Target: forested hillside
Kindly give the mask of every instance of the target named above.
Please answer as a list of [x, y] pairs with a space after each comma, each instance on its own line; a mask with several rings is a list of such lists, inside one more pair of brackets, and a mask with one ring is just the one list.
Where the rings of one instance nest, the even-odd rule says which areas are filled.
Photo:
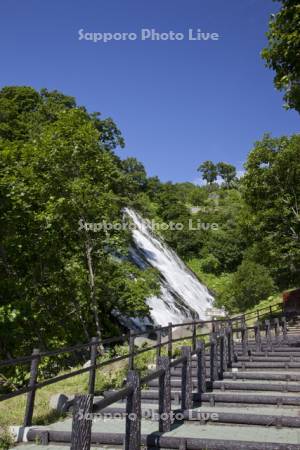
[[1, 339], [0, 358], [26, 353], [36, 344], [42, 348], [60, 346], [67, 343], [86, 340], [95, 333], [104, 335], [116, 333], [118, 326], [112, 313], [114, 309], [127, 314], [145, 314], [148, 310], [144, 299], [158, 289], [156, 272], [150, 269], [141, 271], [126, 258], [120, 263], [127, 253], [130, 236], [127, 230], [111, 231], [99, 230], [95, 233], [81, 228], [78, 222], [99, 222], [103, 220], [112, 224], [120, 221], [122, 208], [130, 203], [140, 188], [136, 179], [114, 152], [114, 147], [123, 145], [122, 136], [111, 119], [103, 119], [97, 114], [88, 114], [84, 108], [77, 106], [74, 99], [58, 93], [44, 90], [39, 93], [29, 87], [7, 87], [0, 91], [1, 203], [1, 299], [0, 307]]
[[[107, 336], [117, 332], [119, 326], [113, 313], [117, 310], [126, 315], [145, 315], [149, 311], [144, 299], [159, 291], [157, 272], [151, 269], [141, 270], [127, 258], [131, 237], [130, 230], [112, 226], [122, 222], [123, 206], [131, 206], [160, 226], [157, 231], [215, 293], [218, 306], [224, 306], [230, 312], [244, 310], [275, 292], [299, 284], [299, 222], [300, 136], [274, 138], [266, 135], [249, 154], [243, 178], [237, 179], [232, 165], [229, 179], [224, 163], [203, 162], [199, 169], [206, 181], [205, 185], [161, 183], [157, 177], [147, 177], [145, 167], [134, 158], [119, 159], [114, 148], [125, 145], [122, 136], [112, 119], [103, 119], [100, 114], [90, 114], [72, 98], [56, 92], [36, 91], [29, 87], [6, 87], [0, 91], [1, 201], [1, 358], [26, 353], [35, 345], [46, 348], [84, 340], [95, 334]], [[90, 228], [79, 224], [104, 222], [112, 225], [111, 230]]]

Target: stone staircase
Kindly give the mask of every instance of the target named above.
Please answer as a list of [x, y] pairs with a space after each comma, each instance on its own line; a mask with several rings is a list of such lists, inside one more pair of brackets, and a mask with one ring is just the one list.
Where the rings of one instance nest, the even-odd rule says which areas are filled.
[[[256, 351], [255, 341], [250, 339], [246, 356], [240, 342], [235, 342], [235, 357], [231, 367], [226, 369], [221, 380], [209, 382], [210, 366], [210, 354], [206, 353], [207, 391], [199, 395], [194, 388], [192, 408], [182, 411], [180, 406], [181, 394], [181, 366], [171, 368], [171, 398], [172, 410], [176, 419], [172, 425], [171, 431], [159, 433], [157, 424], [158, 402], [158, 379], [148, 382], [148, 388], [141, 391], [142, 407], [142, 448], [202, 449], [231, 450], [300, 450], [300, 319], [296, 317], [289, 321], [287, 340], [278, 342], [270, 347], [266, 341], [262, 342], [261, 351]], [[124, 439], [126, 404], [121, 400], [100, 411], [103, 417], [96, 418], [92, 426], [92, 448], [122, 448]], [[46, 427], [32, 427], [27, 435], [31, 442], [17, 446], [18, 450], [42, 449], [43, 445], [36, 442], [44, 433], [48, 436], [44, 442], [50, 450], [70, 448], [70, 440], [72, 423], [71, 419], [67, 419]], [[192, 360], [192, 381], [195, 389], [197, 385], [197, 369], [195, 356]], [[103, 395], [112, 394], [108, 392]]]

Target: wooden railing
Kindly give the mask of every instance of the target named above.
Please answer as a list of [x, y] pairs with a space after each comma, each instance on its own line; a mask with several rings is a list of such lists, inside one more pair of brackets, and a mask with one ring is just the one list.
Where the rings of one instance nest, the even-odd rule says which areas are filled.
[[[222, 364], [226, 365], [230, 364], [233, 356], [233, 347], [224, 344], [224, 340], [228, 338], [225, 330], [229, 329], [232, 343], [234, 333], [237, 337], [241, 336], [245, 352], [247, 351], [245, 327], [250, 330], [246, 325], [249, 320], [253, 320], [253, 316], [259, 319], [278, 314], [282, 314], [282, 302], [271, 307], [265, 308], [246, 314], [224, 319], [207, 321], [195, 321], [178, 324], [170, 324], [165, 327], [157, 327], [150, 331], [156, 334], [157, 339], [155, 345], [140, 349], [135, 348], [135, 338], [147, 335], [149, 331], [142, 333], [134, 332], [111, 338], [105, 339], [100, 342], [98, 338], [92, 338], [90, 342], [53, 350], [41, 351], [35, 348], [31, 355], [0, 361], [0, 367], [10, 367], [30, 363], [30, 376], [28, 385], [12, 392], [6, 393], [0, 396], [0, 402], [22, 395], [27, 393], [27, 398], [23, 426], [31, 426], [34, 411], [35, 395], [37, 390], [56, 383], [89, 372], [88, 395], [93, 396], [95, 391], [96, 370], [112, 364], [119, 361], [128, 360], [129, 373], [135, 370], [135, 357], [151, 350], [156, 350], [156, 358], [157, 364], [167, 364], [165, 357], [161, 357], [163, 346], [167, 347], [168, 364], [173, 366], [173, 344], [187, 339], [191, 340], [191, 355], [198, 354], [201, 346], [199, 339], [204, 340], [210, 338], [210, 343], [205, 345], [210, 346], [211, 362], [211, 380], [218, 378], [217, 372], [223, 368], [217, 369], [215, 355], [218, 347], [223, 348], [222, 352], [228, 356], [221, 358]], [[90, 365], [46, 380], [38, 381], [39, 365], [42, 358], [83, 351], [89, 351], [90, 359]], [[102, 355], [99, 351], [100, 346], [109, 346], [122, 342], [128, 342], [128, 354], [114, 357], [108, 360], [97, 362]], [[193, 331], [191, 335], [178, 338], [173, 337], [173, 330], [180, 327], [189, 328]], [[200, 327], [210, 329], [207, 333], [198, 333]], [[163, 378], [162, 371], [164, 366], [158, 370], [157, 377]], [[188, 356], [184, 355], [179, 362], [188, 361]], [[256, 332], [257, 340], [260, 333]], [[152, 372], [148, 377], [153, 377]]]
[[[233, 327], [231, 321], [225, 326], [221, 326], [218, 330], [210, 332], [210, 339], [208, 343], [196, 340], [195, 348], [185, 346], [181, 348], [181, 357], [171, 360], [169, 356], [157, 357], [157, 368], [142, 378], [137, 370], [129, 370], [127, 378], [127, 382], [124, 388], [109, 394], [103, 399], [97, 402], [93, 402], [93, 396], [76, 396], [73, 412], [73, 418], [71, 438], [71, 450], [89, 450], [91, 443], [91, 415], [92, 411], [102, 410], [108, 406], [122, 399], [126, 399], [124, 450], [139, 450], [142, 444], [141, 439], [141, 422], [142, 418], [141, 401], [141, 388], [151, 381], [158, 378], [158, 403], [159, 407], [158, 432], [167, 432], [171, 430], [171, 419], [172, 415], [171, 400], [171, 374], [170, 369], [181, 365], [181, 389], [180, 396], [182, 413], [186, 412], [192, 408], [194, 399], [201, 401], [202, 394], [213, 388], [213, 383], [218, 380], [222, 380], [224, 372], [232, 366], [233, 360], [238, 357], [235, 345], [241, 345], [243, 354], [249, 354], [249, 333], [255, 331], [255, 350], [262, 351], [262, 342], [265, 349], [272, 350], [273, 346], [282, 343], [287, 343], [287, 334], [286, 317], [279, 319], [275, 317], [272, 321], [268, 319], [262, 323], [258, 322], [252, 327], [248, 326], [243, 319], [241, 326]], [[210, 367], [208, 384], [206, 380], [206, 349], [209, 349], [209, 356]], [[192, 378], [192, 361], [196, 361], [196, 391]], [[241, 337], [239, 344], [233, 338], [237, 333]], [[266, 334], [263, 340], [261, 335], [262, 331]], [[168, 438], [164, 437], [166, 445]]]

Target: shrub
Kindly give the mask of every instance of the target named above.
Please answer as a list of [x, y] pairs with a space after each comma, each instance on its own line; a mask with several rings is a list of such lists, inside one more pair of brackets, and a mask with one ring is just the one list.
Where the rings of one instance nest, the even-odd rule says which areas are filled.
[[201, 268], [203, 272], [208, 273], [219, 274], [220, 272], [220, 263], [218, 259], [213, 255], [207, 255], [206, 257], [202, 259], [201, 264]]
[[10, 448], [14, 443], [14, 439], [12, 435], [6, 427], [2, 428], [0, 426], [0, 450], [6, 450]]
[[232, 297], [232, 309], [243, 311], [254, 306], [264, 299], [270, 296], [275, 290], [274, 282], [267, 268], [250, 260], [244, 260], [240, 266], [239, 266], [237, 271], [233, 276], [231, 283], [228, 287], [229, 292], [225, 293], [227, 298]]

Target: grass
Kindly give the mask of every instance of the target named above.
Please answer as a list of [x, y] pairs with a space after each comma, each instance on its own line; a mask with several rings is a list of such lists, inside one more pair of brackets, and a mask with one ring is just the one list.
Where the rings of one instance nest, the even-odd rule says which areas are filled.
[[[33, 421], [33, 425], [46, 425], [54, 422], [63, 417], [51, 408], [49, 403], [51, 396], [60, 393], [70, 396], [71, 395], [87, 393], [88, 383], [88, 372], [57, 383], [38, 390], [36, 396], [35, 407]], [[119, 388], [123, 385], [127, 369], [127, 361], [123, 360], [115, 363], [111, 365], [97, 370], [96, 383], [96, 392], [100, 393], [107, 389], [115, 388]], [[5, 434], [5, 427], [13, 425], [22, 425], [26, 401], [26, 395], [23, 395], [0, 403], [0, 425], [4, 430], [0, 435], [0, 444], [3, 433]], [[150, 350], [135, 357], [135, 367], [140, 371], [142, 375], [147, 372], [149, 364], [155, 363], [156, 354], [155, 350]], [[269, 307], [281, 302], [281, 295], [277, 294], [272, 296], [245, 312], [247, 313], [254, 312], [258, 309]], [[188, 338], [174, 344], [174, 356], [180, 357], [180, 347], [184, 345], [191, 345], [191, 339]], [[116, 355], [126, 354], [128, 350], [128, 346], [119, 346], [115, 348]], [[253, 325], [257, 317], [253, 315], [253, 318], [248, 321], [249, 326]], [[162, 351], [162, 355], [166, 354], [167, 349], [165, 345]]]
[[[46, 425], [54, 422], [63, 417], [54, 410], [50, 408], [50, 398], [56, 394], [62, 393], [68, 396], [87, 393], [89, 374], [85, 373], [37, 390], [36, 395], [33, 422], [34, 425]], [[117, 389], [123, 385], [127, 370], [127, 360], [116, 362], [110, 365], [97, 370], [95, 388], [95, 392], [99, 394], [105, 390], [113, 388]], [[26, 402], [26, 394], [0, 402], [0, 426], [5, 427], [15, 425], [21, 425], [23, 421]], [[135, 360], [136, 369], [140, 370], [141, 374], [145, 373], [149, 364], [154, 363], [155, 359], [155, 350], [149, 350], [149, 351], [137, 356]], [[121, 346], [115, 350], [118, 355], [126, 354], [128, 350], [127, 346]], [[58, 374], [70, 373], [65, 371]], [[76, 370], [76, 367], [71, 370]]]
[[[87, 393], [88, 383], [88, 373], [85, 373], [37, 390], [35, 404], [33, 423], [35, 425], [44, 425], [55, 422], [60, 416], [55, 410], [51, 409], [49, 403], [51, 396], [60, 393], [67, 395], [83, 394]], [[18, 425], [22, 424], [25, 409], [26, 399], [26, 394], [4, 401], [0, 403], [0, 422], [1, 426]], [[111, 387], [121, 387], [126, 371], [126, 361], [114, 363], [114, 364], [97, 371], [96, 382], [96, 391], [100, 392]], [[60, 375], [68, 372], [63, 372], [58, 375]]]
[[0, 426], [0, 450], [6, 450], [10, 448], [14, 443], [14, 441], [13, 437], [7, 428], [8, 427], [4, 427]]
[[[68, 396], [87, 393], [88, 385], [88, 372], [37, 390], [36, 395], [33, 421], [33, 425], [46, 425], [55, 422], [63, 417], [54, 410], [50, 408], [50, 397], [56, 394], [62, 393]], [[123, 385], [127, 371], [127, 360], [119, 361], [103, 368], [97, 370], [95, 391], [98, 395], [105, 390], [110, 389], [118, 389]], [[26, 394], [1, 402], [0, 403], [0, 426], [4, 428], [13, 425], [21, 425], [23, 421], [26, 402]], [[156, 350], [149, 350], [135, 357], [135, 368], [140, 371], [142, 377], [148, 370], [148, 366], [155, 363], [156, 359]], [[184, 345], [191, 345], [191, 339], [186, 339], [173, 345], [174, 356], [179, 357], [181, 353], [179, 348]], [[116, 356], [126, 354], [128, 350], [128, 346], [119, 346], [115, 348]], [[167, 355], [167, 346], [163, 345], [161, 355]], [[70, 373], [65, 371], [58, 374]], [[76, 370], [76, 367], [71, 370]]]
[[[271, 296], [264, 300], [263, 300], [252, 308], [247, 310], [245, 314], [253, 313], [253, 318], [251, 317], [248, 321], [247, 319], [247, 324], [252, 325], [257, 321], [257, 319], [256, 314], [254, 314], [257, 310], [271, 307], [269, 306], [274, 306], [279, 303], [282, 303], [282, 294], [278, 293]], [[270, 312], [266, 309], [266, 310], [261, 312], [260, 315], [266, 315], [266, 317], [269, 313]], [[281, 311], [281, 307], [276, 310]], [[274, 309], [274, 313], [276, 311], [275, 307]]]

